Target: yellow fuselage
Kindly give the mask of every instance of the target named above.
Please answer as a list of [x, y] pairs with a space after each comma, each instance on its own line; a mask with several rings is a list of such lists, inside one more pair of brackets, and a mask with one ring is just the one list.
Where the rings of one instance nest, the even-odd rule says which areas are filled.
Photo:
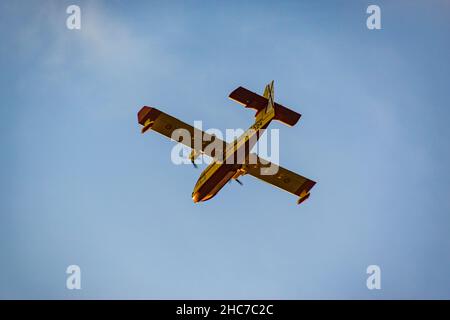
[[236, 140], [226, 146], [226, 149], [222, 161], [214, 160], [201, 174], [196, 184], [192, 193], [192, 198], [194, 202], [205, 201], [210, 199], [217, 194], [220, 190], [242, 167], [250, 151], [270, 123], [274, 116], [274, 111], [267, 113], [262, 113], [259, 117], [257, 116], [256, 121], [247, 131]]

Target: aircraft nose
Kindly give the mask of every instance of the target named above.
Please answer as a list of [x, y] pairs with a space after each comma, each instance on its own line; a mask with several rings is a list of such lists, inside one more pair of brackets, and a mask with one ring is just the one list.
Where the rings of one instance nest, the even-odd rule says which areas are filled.
[[192, 194], [192, 198], [194, 203], [197, 203], [198, 202], [200, 197], [200, 193], [198, 192], [196, 192]]

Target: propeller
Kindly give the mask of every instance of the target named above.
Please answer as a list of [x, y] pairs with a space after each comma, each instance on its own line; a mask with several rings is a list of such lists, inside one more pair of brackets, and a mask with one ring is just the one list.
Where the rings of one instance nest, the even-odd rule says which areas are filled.
[[201, 155], [201, 153], [196, 151], [195, 149], [192, 149], [191, 154], [190, 152], [189, 159], [190, 159], [193, 166], [197, 169], [198, 167], [196, 163], [195, 162], [196, 158]]

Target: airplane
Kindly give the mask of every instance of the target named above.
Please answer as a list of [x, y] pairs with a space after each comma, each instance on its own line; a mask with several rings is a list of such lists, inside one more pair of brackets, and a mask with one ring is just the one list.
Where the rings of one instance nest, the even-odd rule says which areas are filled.
[[[229, 98], [243, 105], [247, 108], [256, 110], [255, 123], [243, 134], [230, 143], [223, 141], [216, 137], [191, 126], [153, 107], [144, 106], [138, 113], [138, 123], [143, 126], [141, 132], [144, 133], [150, 129], [187, 146], [192, 149], [189, 159], [195, 165], [194, 160], [201, 155], [206, 155], [212, 158], [211, 162], [200, 175], [192, 193], [192, 198], [194, 203], [206, 201], [212, 198], [229, 182], [233, 179], [242, 185], [239, 177], [248, 174], [298, 196], [297, 205], [303, 202], [310, 197], [310, 191], [316, 182], [286, 169], [260, 157], [250, 151], [272, 120], [277, 120], [288, 126], [292, 126], [296, 124], [302, 115], [273, 101], [274, 100], [274, 80], [266, 86], [262, 96], [243, 87], [239, 87], [229, 94]], [[182, 139], [173, 138], [175, 130], [184, 130], [189, 133], [191, 139]], [[213, 141], [215, 145], [224, 147], [216, 149], [208, 147]], [[193, 137], [201, 137], [201, 143], [196, 143]], [[240, 156], [242, 161], [227, 161], [231, 159], [235, 159]]]

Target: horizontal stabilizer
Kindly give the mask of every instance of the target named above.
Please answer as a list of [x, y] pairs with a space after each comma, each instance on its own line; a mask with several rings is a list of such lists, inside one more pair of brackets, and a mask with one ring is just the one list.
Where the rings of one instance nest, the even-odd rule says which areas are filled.
[[[268, 99], [243, 87], [239, 87], [229, 94], [229, 98], [243, 105], [247, 108], [249, 108], [257, 110], [257, 113], [267, 107], [268, 103]], [[302, 115], [296, 112], [277, 103], [275, 103], [274, 106], [275, 111], [275, 115], [274, 119], [279, 121], [289, 126], [293, 126], [297, 123], [301, 116]]]

